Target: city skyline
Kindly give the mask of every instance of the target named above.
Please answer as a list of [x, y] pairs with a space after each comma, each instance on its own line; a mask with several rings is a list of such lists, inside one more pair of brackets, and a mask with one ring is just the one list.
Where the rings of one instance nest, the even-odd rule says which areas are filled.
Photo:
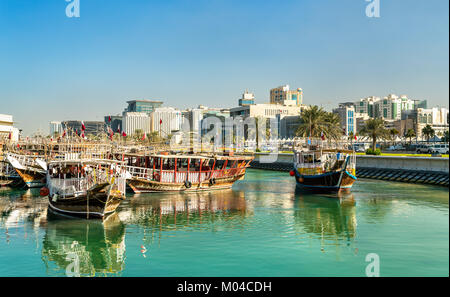
[[[371, 19], [365, 15], [366, 1], [326, 1], [321, 3], [294, 1], [260, 3], [255, 1], [198, 1], [194, 3], [183, 1], [162, 2], [118, 1], [113, 5], [106, 1], [89, 2], [81, 0], [81, 18], [67, 18], [64, 12], [67, 3], [63, 1], [22, 4], [8, 0], [0, 2], [0, 23], [2, 27], [0, 54], [0, 97], [4, 105], [0, 113], [13, 115], [18, 128], [28, 135], [38, 130], [47, 131], [49, 122], [53, 120], [76, 119], [102, 121], [104, 115], [121, 113], [125, 101], [138, 99], [163, 100], [165, 105], [182, 109], [201, 105], [229, 108], [236, 107], [239, 96], [246, 89], [255, 94], [255, 103], [269, 103], [269, 89], [288, 84], [293, 88], [303, 88], [304, 104], [322, 106], [329, 111], [343, 101], [355, 101], [372, 95], [382, 97], [392, 93], [399, 95], [406, 94], [410, 99], [427, 100], [429, 106], [448, 107], [448, 2], [444, 1], [381, 1], [381, 18]], [[125, 21], [120, 27], [115, 23], [118, 18]]]

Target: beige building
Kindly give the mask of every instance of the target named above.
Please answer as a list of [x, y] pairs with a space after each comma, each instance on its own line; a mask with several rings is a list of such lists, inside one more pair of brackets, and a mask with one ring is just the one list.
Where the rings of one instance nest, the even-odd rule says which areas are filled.
[[435, 131], [435, 135], [442, 136], [444, 132], [449, 130], [449, 125], [448, 121], [449, 111], [447, 108], [440, 108], [436, 107], [428, 109], [420, 108], [417, 109], [416, 118], [416, 133], [419, 138], [422, 138], [422, 130], [425, 126], [430, 125]]
[[278, 105], [272, 104], [255, 104], [253, 105], [238, 107], [230, 109], [230, 116], [234, 118], [238, 116], [242, 116], [243, 118], [252, 117], [276, 118], [277, 115], [288, 116], [296, 116], [300, 115], [302, 110], [307, 107], [303, 105], [299, 106], [296, 105], [292, 106]]
[[270, 103], [272, 104], [276, 104], [292, 106], [294, 105], [298, 106], [302, 105], [303, 101], [303, 93], [301, 88], [297, 88], [296, 90], [290, 90], [290, 89], [289, 85], [284, 85], [270, 90]]
[[18, 129], [14, 127], [13, 117], [12, 115], [0, 114], [0, 140], [9, 140], [10, 134], [11, 136], [11, 141], [18, 141], [19, 137], [19, 131]]

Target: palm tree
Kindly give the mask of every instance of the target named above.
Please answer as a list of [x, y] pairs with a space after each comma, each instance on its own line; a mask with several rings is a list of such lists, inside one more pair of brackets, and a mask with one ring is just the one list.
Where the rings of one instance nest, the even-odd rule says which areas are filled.
[[392, 127], [389, 131], [389, 133], [392, 143], [393, 141], [392, 145], [394, 145], [395, 136], [399, 134], [399, 131], [397, 129], [393, 128]]
[[300, 122], [296, 131], [296, 135], [302, 137], [320, 137], [323, 132], [327, 138], [336, 140], [340, 138], [343, 134], [340, 125], [340, 119], [338, 114], [327, 112], [323, 110], [323, 108], [316, 106], [312, 106], [312, 107], [303, 111], [300, 118]]
[[338, 114], [329, 112], [326, 112], [324, 116], [324, 120], [326, 124], [324, 132], [327, 137], [336, 140], [340, 139], [343, 134], [343, 131], [340, 125], [341, 122]]
[[[262, 129], [262, 125], [263, 125], [265, 120], [267, 120], [263, 117], [256, 117], [255, 120], [256, 127], [255, 128], [256, 147], [258, 148], [260, 147], [260, 143], [262, 136], [261, 134], [260, 136], [260, 126]], [[265, 132], [266, 134], [267, 136], [267, 127]], [[266, 125], [268, 124], [266, 123], [265, 123]]]
[[384, 120], [380, 118], [373, 118], [375, 119], [370, 119], [366, 121], [365, 120], [365, 125], [363, 127], [360, 132], [360, 134], [365, 135], [371, 138], [372, 140], [372, 149], [374, 150], [376, 149], [376, 145], [377, 139], [382, 139], [387, 137], [389, 133], [385, 126]]
[[409, 138], [409, 144], [410, 146], [412, 142], [412, 138], [416, 136], [414, 129], [408, 129], [408, 130], [405, 135], [406, 138]]
[[429, 139], [435, 135], [435, 131], [434, 130], [430, 125], [426, 125], [422, 130], [422, 134], [426, 137], [427, 141], [428, 143], [429, 141]]
[[306, 137], [319, 137], [322, 131], [326, 130], [327, 124], [325, 121], [325, 117], [326, 113], [323, 109], [316, 106], [312, 106], [312, 107], [303, 111], [300, 118], [300, 123], [298, 127], [296, 132], [297, 136]]
[[443, 141], [445, 142], [449, 142], [449, 131], [448, 130], [444, 132]]

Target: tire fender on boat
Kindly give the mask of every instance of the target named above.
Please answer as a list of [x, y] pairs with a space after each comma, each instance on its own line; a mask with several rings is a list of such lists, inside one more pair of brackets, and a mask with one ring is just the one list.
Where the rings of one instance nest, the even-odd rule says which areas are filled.
[[184, 186], [187, 188], [191, 188], [192, 184], [190, 181], [186, 180], [184, 183]]
[[216, 182], [215, 178], [211, 178], [209, 181], [209, 184], [212, 185], [216, 184]]

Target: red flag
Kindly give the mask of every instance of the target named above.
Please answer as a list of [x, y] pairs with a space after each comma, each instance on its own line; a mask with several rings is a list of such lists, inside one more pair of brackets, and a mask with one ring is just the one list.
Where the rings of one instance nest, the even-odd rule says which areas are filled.
[[124, 132], [122, 132], [122, 136], [125, 137], [128, 135]]
[[354, 138], [356, 141], [357, 139], [357, 137], [355, 133]]
[[9, 134], [8, 138], [10, 141], [12, 137], [12, 133], [10, 131]]
[[62, 138], [64, 138], [66, 134], [66, 130], [64, 130], [62, 136]]
[[117, 132], [120, 133], [121, 132], [120, 129], [120, 125], [118, 125], [118, 127]]
[[160, 119], [160, 126], [162, 123], [162, 119]]
[[108, 122], [111, 122], [111, 116], [108, 117]]
[[81, 130], [84, 131], [85, 131], [85, 126], [83, 120], [81, 123], [82, 125]]
[[321, 135], [321, 139], [324, 140], [325, 140], [325, 136], [322, 130]]
[[146, 138], [146, 134], [144, 133], [142, 137], [142, 140], [145, 140]]
[[83, 133], [82, 131], [81, 138], [83, 138], [84, 140], [85, 136], [84, 131]]

